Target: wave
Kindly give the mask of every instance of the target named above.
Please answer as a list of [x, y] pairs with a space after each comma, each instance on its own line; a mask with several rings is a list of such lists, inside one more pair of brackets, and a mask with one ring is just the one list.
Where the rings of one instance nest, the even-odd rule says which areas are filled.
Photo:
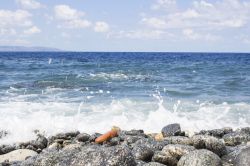
[[250, 125], [250, 104], [246, 103], [221, 103], [217, 104], [206, 102], [201, 103], [198, 101], [183, 101], [179, 100], [172, 102], [164, 100], [159, 94], [156, 94], [152, 100], [139, 100], [126, 98], [124, 99], [115, 99], [108, 103], [95, 103], [59, 102], [0, 102], [1, 113], [0, 122], [0, 130], [6, 130], [10, 133], [7, 137], [0, 139], [0, 144], [4, 144], [32, 140], [35, 136], [33, 131], [38, 130], [49, 136], [61, 132], [76, 130], [89, 133], [99, 132], [103, 133], [111, 128], [111, 126], [115, 125], [127, 130], [132, 129], [143, 129], [147, 132], [159, 132], [163, 126], [173, 123], [180, 123], [183, 129], [189, 131], [194, 132], [203, 129], [209, 129], [220, 128], [229, 126], [235, 128], [242, 127]]

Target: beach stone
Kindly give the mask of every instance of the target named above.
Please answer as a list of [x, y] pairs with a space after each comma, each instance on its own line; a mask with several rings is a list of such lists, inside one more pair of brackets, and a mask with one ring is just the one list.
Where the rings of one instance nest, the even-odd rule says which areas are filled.
[[154, 151], [150, 148], [144, 145], [139, 145], [141, 146], [137, 146], [133, 148], [132, 152], [135, 157], [135, 159], [144, 161], [146, 162], [151, 161], [153, 154], [154, 156]]
[[169, 141], [170, 144], [177, 144], [188, 145], [192, 145], [192, 140], [190, 138], [182, 136], [171, 136], [169, 137], [165, 137], [164, 140]]
[[193, 146], [198, 149], [207, 149], [215, 153], [220, 156], [224, 155], [226, 152], [226, 148], [225, 143], [221, 140], [215, 137], [206, 135], [196, 135], [191, 138], [192, 140]]
[[90, 142], [95, 142], [95, 139], [102, 135], [103, 134], [97, 133], [95, 133], [91, 135], [89, 139]]
[[136, 160], [136, 166], [143, 166], [147, 163], [141, 160]]
[[224, 166], [229, 166], [234, 165], [235, 160], [237, 156], [241, 153], [242, 150], [248, 147], [249, 146], [242, 145], [238, 145], [236, 146], [228, 146], [226, 147], [227, 151], [227, 154], [221, 157], [223, 165]]
[[144, 164], [144, 166], [166, 166], [166, 165], [156, 162], [151, 162]]
[[176, 165], [178, 162], [178, 160], [169, 153], [163, 153], [160, 151], [156, 151], [158, 152], [155, 152], [153, 157], [152, 160], [152, 161], [160, 163], [171, 166], [176, 166]]
[[250, 147], [248, 147], [244, 149], [238, 154], [234, 163], [235, 166], [250, 166]]
[[137, 146], [145, 146], [149, 148], [153, 151], [156, 152], [154, 151], [159, 151], [163, 149], [163, 147], [167, 145], [168, 144], [170, 143], [167, 141], [155, 141], [154, 139], [150, 138], [143, 138], [141, 139], [140, 139], [133, 144], [131, 144], [132, 149], [133, 148]]
[[187, 145], [183, 145], [175, 144], [177, 145], [171, 144], [170, 144], [166, 146], [162, 149], [162, 153], [168, 153], [170, 154], [178, 160], [184, 155], [185, 155], [191, 152], [192, 151], [193, 151], [196, 149], [192, 146]]
[[47, 149], [53, 151], [53, 150], [57, 151], [63, 147], [58, 143], [56, 142], [54, 143], [50, 145], [49, 145]]
[[226, 145], [231, 146], [239, 145], [239, 144], [248, 142], [249, 140], [250, 142], [250, 134], [243, 132], [238, 131], [238, 132], [229, 133], [224, 135], [223, 138], [225, 142]]
[[0, 148], [0, 155], [3, 154], [5, 154], [15, 150], [16, 148], [16, 146], [14, 145], [1, 145]]
[[119, 145], [121, 140], [120, 139], [119, 137], [113, 137], [115, 138], [111, 138], [109, 141], [110, 145], [112, 146]]
[[173, 136], [177, 136], [181, 134], [181, 129], [180, 124], [174, 123], [176, 124], [171, 124], [164, 127], [164, 129], [163, 127], [161, 131], [164, 137]]
[[37, 154], [37, 152], [31, 150], [25, 149], [18, 149], [3, 155], [0, 155], [0, 163], [7, 161], [9, 162], [20, 161], [26, 160], [29, 157], [36, 156]]
[[175, 144], [177, 145], [171, 144], [170, 144], [166, 146], [162, 149], [162, 151], [155, 153], [153, 157], [153, 161], [154, 161], [171, 166], [173, 166], [177, 165], [178, 161], [182, 156], [187, 154], [196, 149], [192, 146], [187, 145], [183, 145]]
[[58, 152], [46, 153], [41, 154], [37, 156], [30, 158], [22, 163], [23, 166], [43, 165], [50, 166], [58, 165], [62, 166], [66, 166], [70, 165], [79, 166], [85, 165], [98, 166], [102, 165], [109, 166], [120, 166], [118, 165], [127, 166], [135, 166], [136, 162], [133, 156], [131, 151], [128, 147], [124, 146], [109, 147], [105, 147], [97, 145], [87, 145], [89, 146], [84, 146], [80, 148], [77, 148], [69, 150], [62, 150]]
[[201, 130], [199, 133], [199, 135], [208, 135], [213, 136], [219, 138], [221, 138], [226, 134], [233, 132], [233, 129], [229, 127], [227, 127], [220, 129], [206, 130]]
[[90, 135], [85, 133], [80, 133], [82, 134], [78, 134], [76, 137], [76, 140], [80, 142], [84, 142], [89, 141]]
[[182, 156], [178, 162], [177, 166], [221, 166], [222, 164], [221, 159], [214, 153], [208, 150], [204, 149], [200, 150], [196, 150], [191, 152], [186, 155]]

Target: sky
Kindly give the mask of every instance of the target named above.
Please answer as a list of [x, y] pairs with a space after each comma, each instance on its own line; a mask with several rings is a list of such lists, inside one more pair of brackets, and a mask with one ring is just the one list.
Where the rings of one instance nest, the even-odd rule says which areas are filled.
[[250, 0], [145, 0], [0, 0], [0, 45], [5, 46], [38, 46], [51, 47], [71, 51], [139, 51], [162, 52], [250, 52]]

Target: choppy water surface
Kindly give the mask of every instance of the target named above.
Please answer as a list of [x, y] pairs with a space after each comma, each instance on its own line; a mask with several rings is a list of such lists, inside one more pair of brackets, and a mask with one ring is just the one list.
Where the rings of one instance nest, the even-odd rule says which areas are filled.
[[228, 126], [235, 127], [250, 126], [250, 54], [214, 54], [192, 53], [67, 53], [0, 53], [0, 130], [6, 130], [11, 133], [8, 137], [1, 139], [0, 143], [29, 140], [34, 137], [33, 130], [38, 129], [49, 135], [64, 131], [77, 130], [84, 132], [104, 132], [114, 125], [119, 126], [123, 129], [143, 129], [147, 132], [159, 132], [164, 125], [171, 123], [180, 123], [184, 129], [194, 131]]

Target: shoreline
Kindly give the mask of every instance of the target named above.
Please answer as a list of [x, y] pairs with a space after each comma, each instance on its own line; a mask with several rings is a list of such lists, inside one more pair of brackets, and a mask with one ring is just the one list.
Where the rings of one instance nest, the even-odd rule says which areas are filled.
[[[162, 128], [160, 133], [145, 134], [143, 130], [132, 130], [128, 131], [122, 130], [117, 127], [108, 132], [96, 133], [91, 135], [77, 131], [56, 134], [47, 138], [37, 131], [37, 138], [31, 141], [9, 145], [0, 145], [0, 165], [14, 165], [18, 166], [45, 165], [94, 165], [118, 165], [131, 166], [135, 165], [156, 166], [161, 166], [165, 165], [172, 166], [204, 166], [208, 163], [213, 166], [228, 166], [233, 165], [240, 166], [245, 164], [250, 166], [250, 127], [241, 128], [234, 130], [229, 127], [220, 129], [208, 130], [202, 130], [189, 136], [186, 132], [181, 130], [180, 124], [171, 124]], [[0, 131], [0, 139], [9, 134], [5, 131]]]

